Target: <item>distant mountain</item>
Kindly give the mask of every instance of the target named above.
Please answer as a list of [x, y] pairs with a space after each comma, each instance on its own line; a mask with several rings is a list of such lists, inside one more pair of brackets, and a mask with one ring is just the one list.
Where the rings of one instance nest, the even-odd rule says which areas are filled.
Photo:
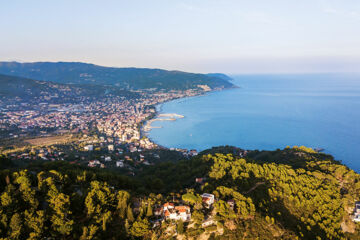
[[128, 97], [138, 97], [139, 94], [119, 89], [118, 87], [96, 86], [88, 84], [63, 84], [45, 81], [41, 81], [25, 78], [0, 74], [0, 99], [8, 99], [16, 97], [22, 99], [27, 99], [27, 100], [43, 98], [52, 102], [66, 101], [75, 99], [81, 97], [96, 97], [101, 96], [112, 95]]
[[227, 80], [229, 80], [227, 76], [223, 74], [199, 74], [176, 71], [169, 71], [158, 69], [136, 68], [125, 68], [105, 67], [91, 64], [76, 62], [39, 62], [29, 63], [7, 62], [0, 62], [0, 73], [10, 75], [45, 81], [50, 81], [59, 83], [84, 84], [111, 85], [117, 86], [124, 89], [148, 89], [152, 88], [168, 90], [182, 90], [200, 88], [199, 85], [206, 85], [212, 89], [223, 88], [229, 88], [235, 86]]
[[233, 79], [225, 74], [221, 73], [208, 73], [210, 74], [206, 74], [209, 76], [223, 79], [224, 80], [230, 81], [233, 80]]

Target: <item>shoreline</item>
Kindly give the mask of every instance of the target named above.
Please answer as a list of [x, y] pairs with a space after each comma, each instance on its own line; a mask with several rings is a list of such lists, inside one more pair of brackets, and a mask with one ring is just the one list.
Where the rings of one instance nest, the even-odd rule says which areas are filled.
[[[151, 124], [156, 121], [175, 121], [179, 119], [184, 118], [184, 116], [176, 113], [160, 113], [154, 118], [147, 121], [146, 120], [146, 124], [142, 127], [143, 132], [147, 133], [151, 131], [151, 129], [158, 128], [162, 128], [162, 126], [152, 126]], [[169, 117], [167, 118], [161, 118], [163, 117]]]
[[[170, 147], [166, 147], [158, 143], [148, 136], [151, 130], [151, 128], [147, 131], [146, 132], [145, 127], [148, 126], [149, 121], [150, 123], [150, 128], [152, 122], [157, 121], [158, 121], [159, 116], [163, 114], [165, 115], [170, 114], [174, 115], [181, 116], [179, 119], [187, 117], [180, 114], [174, 113], [161, 113], [162, 111], [162, 105], [168, 102], [178, 100], [185, 100], [189, 98], [192, 98], [199, 97], [217, 92], [234, 89], [239, 88], [241, 87], [234, 85], [234, 86], [230, 88], [216, 89], [209, 91], [200, 93], [196, 95], [192, 96], [188, 96], [176, 98], [159, 103], [154, 106], [155, 110], [155, 112], [154, 116], [150, 119], [141, 122], [140, 133], [140, 138], [146, 137], [151, 142], [157, 146], [157, 148], [164, 149], [170, 149]], [[163, 128], [161, 127], [151, 127], [153, 128]], [[164, 120], [159, 120], [162, 121]]]

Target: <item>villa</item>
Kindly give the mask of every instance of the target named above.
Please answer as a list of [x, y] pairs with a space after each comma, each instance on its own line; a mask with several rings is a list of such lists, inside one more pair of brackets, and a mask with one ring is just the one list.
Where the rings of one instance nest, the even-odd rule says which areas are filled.
[[176, 221], [180, 220], [185, 221], [190, 221], [191, 219], [191, 214], [190, 207], [188, 206], [174, 206], [174, 204], [172, 203], [165, 203], [163, 207], [163, 212], [165, 219], [175, 220]]
[[213, 194], [205, 193], [201, 195], [203, 203], [208, 204], [206, 205], [210, 206], [214, 203], [215, 199], [214, 195]]

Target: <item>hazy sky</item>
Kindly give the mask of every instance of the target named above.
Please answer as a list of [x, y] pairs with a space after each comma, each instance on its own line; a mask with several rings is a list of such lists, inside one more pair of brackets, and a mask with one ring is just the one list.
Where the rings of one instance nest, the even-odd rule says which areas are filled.
[[172, 69], [199, 72], [251, 73], [284, 72], [360, 72], [360, 0], [141, 0], [116, 1], [106, 0], [9, 0], [0, 2], [0, 61], [78, 61], [89, 62], [101, 65], [124, 67], [128, 66]]

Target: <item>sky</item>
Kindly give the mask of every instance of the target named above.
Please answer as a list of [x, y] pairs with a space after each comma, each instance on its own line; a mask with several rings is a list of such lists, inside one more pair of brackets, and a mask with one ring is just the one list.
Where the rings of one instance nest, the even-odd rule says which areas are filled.
[[302, 73], [325, 72], [360, 72], [360, 0], [196, 0], [60, 0], [12, 0], [0, 2], [0, 61], [19, 61], [23, 62], [46, 61], [74, 61], [87, 62], [105, 66], [162, 68], [170, 70], [179, 70], [195, 72], [220, 72], [232, 74], [241, 73]]

